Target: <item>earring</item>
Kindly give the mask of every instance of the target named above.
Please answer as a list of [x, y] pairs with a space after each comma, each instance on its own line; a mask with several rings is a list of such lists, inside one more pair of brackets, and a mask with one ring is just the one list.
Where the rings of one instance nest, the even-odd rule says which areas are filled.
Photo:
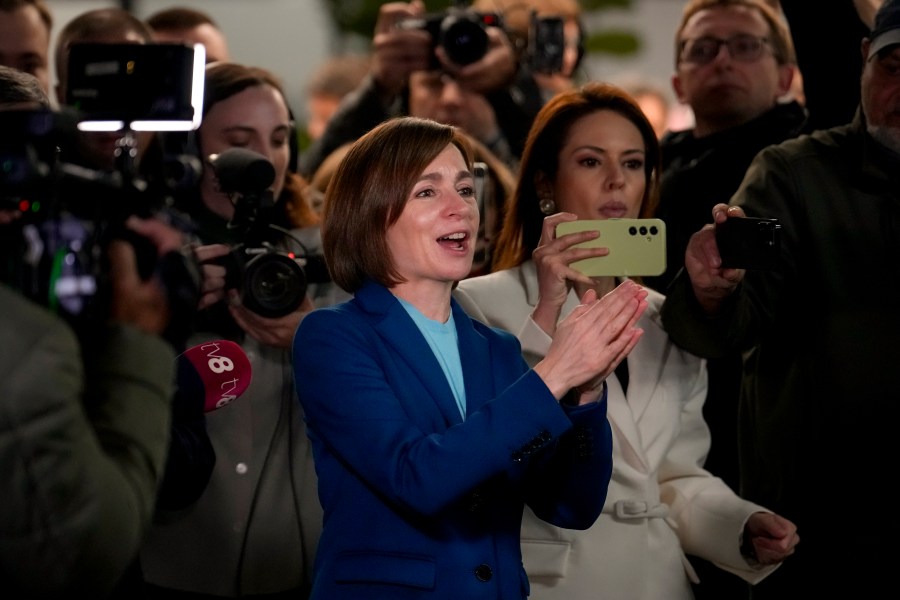
[[546, 197], [540, 199], [539, 206], [541, 212], [546, 215], [553, 215], [556, 211], [556, 207], [555, 202], [552, 198]]

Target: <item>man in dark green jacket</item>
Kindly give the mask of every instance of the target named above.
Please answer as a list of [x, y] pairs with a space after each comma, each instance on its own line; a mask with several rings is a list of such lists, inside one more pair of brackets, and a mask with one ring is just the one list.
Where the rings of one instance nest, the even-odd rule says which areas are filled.
[[900, 414], [896, 379], [900, 323], [900, 147], [900, 1], [888, 0], [880, 9], [871, 35], [862, 44], [864, 67], [861, 83], [861, 108], [852, 124], [817, 132], [765, 149], [755, 160], [729, 206], [721, 203], [713, 209], [715, 223], [742, 216], [778, 218], [783, 226], [778, 268], [769, 270], [723, 269], [712, 223], [691, 237], [683, 271], [672, 284], [663, 311], [664, 325], [676, 343], [702, 356], [713, 357], [736, 351], [746, 352], [740, 412], [741, 492], [747, 499], [764, 504], [797, 523], [801, 542], [794, 557], [753, 591], [753, 598], [841, 597], [874, 598], [894, 582], [899, 553], [900, 522], [887, 511], [880, 490], [892, 478], [899, 450], [897, 431]]

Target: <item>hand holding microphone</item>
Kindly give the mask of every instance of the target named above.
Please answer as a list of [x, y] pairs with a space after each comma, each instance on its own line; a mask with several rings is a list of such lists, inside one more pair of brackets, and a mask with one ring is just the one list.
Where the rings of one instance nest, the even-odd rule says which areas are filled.
[[176, 390], [173, 400], [170, 444], [164, 473], [157, 497], [158, 507], [164, 510], [180, 510], [195, 502], [205, 490], [216, 461], [215, 451], [206, 431], [205, 414], [228, 405], [246, 391], [251, 381], [251, 366], [248, 358], [239, 345], [229, 340], [214, 340], [190, 348], [176, 358]]

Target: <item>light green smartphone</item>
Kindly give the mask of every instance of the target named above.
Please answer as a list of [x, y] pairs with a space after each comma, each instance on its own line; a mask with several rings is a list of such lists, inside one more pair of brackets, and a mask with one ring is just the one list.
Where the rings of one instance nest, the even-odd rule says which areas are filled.
[[600, 237], [579, 244], [574, 247], [609, 247], [609, 255], [591, 258], [570, 263], [573, 268], [588, 276], [654, 276], [663, 273], [666, 268], [666, 234], [665, 223], [659, 219], [639, 219], [616, 218], [604, 220], [581, 220], [562, 223], [557, 226], [557, 236], [588, 230], [600, 231]]

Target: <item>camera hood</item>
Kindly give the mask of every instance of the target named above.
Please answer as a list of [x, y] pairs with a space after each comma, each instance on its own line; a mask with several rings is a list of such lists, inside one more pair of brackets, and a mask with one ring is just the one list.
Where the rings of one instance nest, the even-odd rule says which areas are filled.
[[191, 46], [180, 44], [136, 44], [132, 43], [112, 44], [76, 43], [69, 48], [66, 103], [79, 111], [83, 116], [78, 128], [85, 131], [116, 131], [127, 128], [136, 131], [187, 131], [197, 129], [201, 121], [205, 74], [205, 49], [201, 43]]

